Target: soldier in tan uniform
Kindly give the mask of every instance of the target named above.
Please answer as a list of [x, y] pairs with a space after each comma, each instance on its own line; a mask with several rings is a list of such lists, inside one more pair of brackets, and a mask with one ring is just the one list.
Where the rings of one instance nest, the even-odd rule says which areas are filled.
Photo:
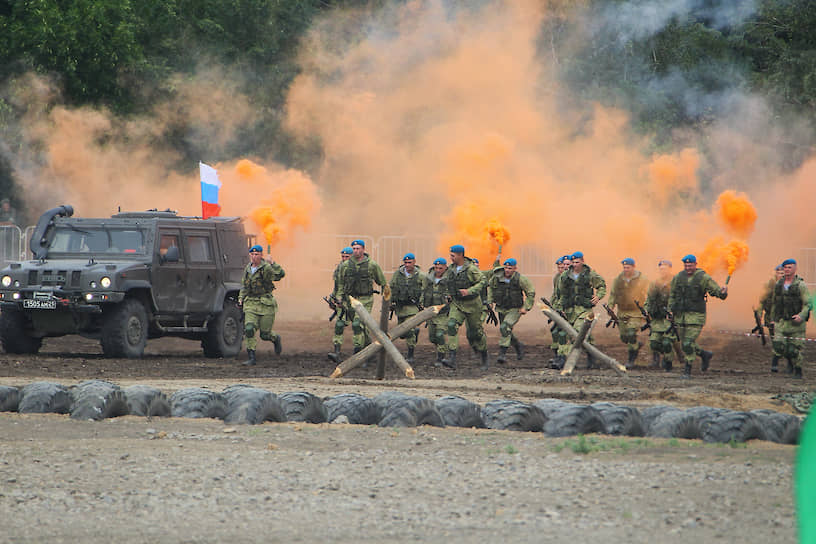
[[613, 310], [617, 307], [618, 327], [621, 341], [628, 346], [628, 360], [625, 368], [631, 368], [635, 366], [635, 362], [642, 344], [638, 339], [638, 332], [645, 321], [634, 301], [641, 302], [645, 301], [648, 285], [648, 281], [635, 266], [635, 261], [631, 258], [626, 258], [621, 261], [623, 271], [613, 280], [608, 303], [609, 308]]

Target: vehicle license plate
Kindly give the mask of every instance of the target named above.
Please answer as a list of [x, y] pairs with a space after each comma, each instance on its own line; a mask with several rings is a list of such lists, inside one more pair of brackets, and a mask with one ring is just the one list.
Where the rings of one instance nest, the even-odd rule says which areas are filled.
[[38, 309], [55, 310], [57, 306], [57, 301], [54, 299], [45, 300], [37, 299], [23, 299], [23, 308], [30, 309]]

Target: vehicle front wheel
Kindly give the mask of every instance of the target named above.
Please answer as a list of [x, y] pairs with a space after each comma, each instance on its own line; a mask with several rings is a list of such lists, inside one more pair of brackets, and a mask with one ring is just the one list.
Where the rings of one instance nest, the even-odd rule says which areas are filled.
[[243, 339], [243, 313], [234, 301], [227, 299], [221, 312], [215, 316], [209, 323], [207, 332], [201, 342], [206, 357], [215, 358], [222, 357], [227, 358], [234, 357], [240, 352]]
[[31, 333], [28, 319], [21, 311], [3, 311], [0, 315], [0, 340], [6, 353], [19, 354], [34, 354], [38, 352], [42, 344], [42, 338], [32, 336]]
[[108, 357], [140, 358], [143, 354], [147, 342], [148, 326], [147, 312], [141, 302], [135, 299], [126, 299], [106, 313], [102, 333], [101, 344], [104, 355]]

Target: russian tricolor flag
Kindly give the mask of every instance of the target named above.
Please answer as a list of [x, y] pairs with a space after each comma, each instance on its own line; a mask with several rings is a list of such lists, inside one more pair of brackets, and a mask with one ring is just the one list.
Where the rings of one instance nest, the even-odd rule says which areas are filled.
[[221, 208], [218, 202], [218, 195], [221, 184], [215, 169], [201, 162], [199, 164], [200, 170], [202, 209], [202, 215], [203, 219], [215, 216], [219, 216]]

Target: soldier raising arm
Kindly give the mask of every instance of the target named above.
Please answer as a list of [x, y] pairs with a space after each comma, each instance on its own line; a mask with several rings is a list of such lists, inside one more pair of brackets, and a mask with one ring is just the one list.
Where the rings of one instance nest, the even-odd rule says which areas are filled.
[[262, 246], [254, 245], [249, 249], [250, 262], [245, 269], [242, 280], [242, 286], [239, 292], [238, 303], [244, 310], [244, 330], [246, 339], [248, 358], [243, 364], [250, 366], [256, 365], [256, 346], [255, 331], [258, 330], [261, 339], [273, 342], [276, 355], [280, 355], [282, 350], [281, 337], [272, 330], [277, 312], [277, 303], [273, 295], [275, 287], [274, 282], [278, 281], [286, 275], [283, 268], [275, 262], [270, 263], [264, 260]]

